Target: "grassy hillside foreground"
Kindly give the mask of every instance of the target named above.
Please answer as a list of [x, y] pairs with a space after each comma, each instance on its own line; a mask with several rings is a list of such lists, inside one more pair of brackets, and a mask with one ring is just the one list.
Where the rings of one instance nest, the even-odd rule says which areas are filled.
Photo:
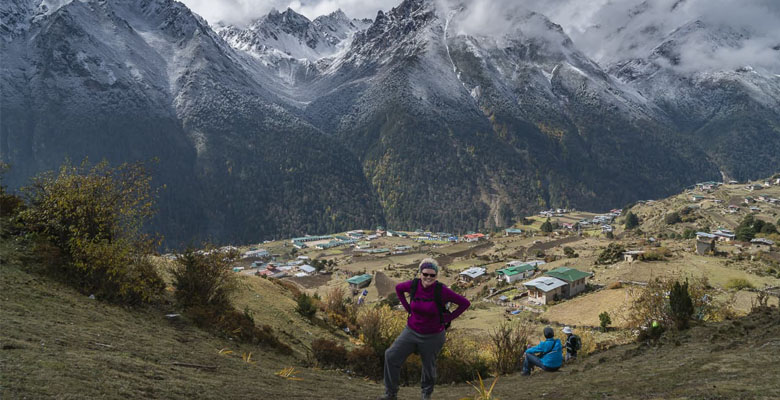
[[[196, 328], [186, 320], [168, 320], [163, 309], [130, 309], [99, 302], [39, 275], [29, 273], [5, 257], [0, 276], [0, 395], [5, 398], [239, 398], [372, 399], [382, 392], [381, 384], [349, 376], [345, 373], [304, 367], [303, 360], [278, 355], [255, 346], [239, 345]], [[536, 373], [530, 378], [516, 374], [499, 378], [493, 394], [502, 399], [547, 398], [779, 398], [780, 393], [780, 312], [773, 306], [737, 320], [696, 327], [684, 333], [663, 338], [658, 346], [626, 345], [590, 355], [552, 374]], [[477, 393], [468, 384], [438, 386], [435, 397], [445, 399], [460, 399]], [[289, 380], [274, 374], [285, 367], [296, 367], [298, 380]], [[404, 387], [399, 398], [418, 398], [418, 388]], [[176, 362], [211, 367], [207, 369], [177, 366]], [[250, 353], [252, 363], [245, 362], [240, 355]]]

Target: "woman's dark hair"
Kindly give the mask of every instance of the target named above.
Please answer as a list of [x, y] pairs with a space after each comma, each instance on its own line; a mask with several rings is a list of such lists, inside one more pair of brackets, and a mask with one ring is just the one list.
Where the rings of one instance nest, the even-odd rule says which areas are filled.
[[554, 332], [553, 328], [549, 327], [545, 327], [543, 331], [545, 338], [549, 339], [554, 337]]

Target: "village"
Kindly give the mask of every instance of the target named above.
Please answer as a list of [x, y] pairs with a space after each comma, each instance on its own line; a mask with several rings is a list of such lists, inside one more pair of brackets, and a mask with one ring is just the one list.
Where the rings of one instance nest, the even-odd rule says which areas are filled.
[[[341, 287], [359, 304], [388, 303], [399, 307], [394, 290], [395, 284], [415, 277], [419, 260], [433, 256], [443, 268], [438, 280], [471, 299], [475, 306], [457, 326], [475, 333], [484, 332], [500, 321], [529, 313], [543, 320], [559, 324], [593, 328], [599, 325], [599, 314], [609, 312], [616, 327], [624, 326], [626, 308], [632, 285], [644, 285], [655, 277], [675, 275], [706, 278], [734, 303], [735, 310], [747, 311], [756, 289], [776, 290], [780, 284], [780, 253], [775, 243], [778, 234], [758, 235], [748, 240], [737, 240], [737, 227], [747, 215], [774, 224], [780, 214], [780, 179], [752, 184], [703, 182], [667, 199], [639, 201], [629, 209], [642, 222], [634, 229], [626, 229], [627, 211], [614, 208], [602, 214], [563, 209], [551, 209], [523, 219], [512, 227], [493, 232], [469, 232], [459, 235], [447, 232], [393, 230], [384, 227], [272, 241], [241, 248], [242, 257], [233, 268], [234, 273], [254, 278], [282, 279], [293, 283], [311, 295], [326, 293], [334, 287]], [[748, 282], [748, 288], [727, 294], [728, 284], [737, 280]], [[605, 263], [603, 254], [614, 246], [620, 252]]]

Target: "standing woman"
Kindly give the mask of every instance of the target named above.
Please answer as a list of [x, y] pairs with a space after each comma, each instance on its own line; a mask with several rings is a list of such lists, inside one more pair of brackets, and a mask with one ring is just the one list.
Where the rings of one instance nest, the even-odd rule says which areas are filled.
[[[400, 283], [395, 288], [398, 298], [409, 314], [407, 325], [391, 347], [385, 351], [384, 374], [385, 395], [379, 398], [385, 400], [396, 399], [399, 383], [400, 370], [403, 363], [411, 353], [416, 352], [420, 355], [422, 363], [422, 375], [421, 379], [422, 399], [430, 399], [433, 391], [436, 377], [436, 359], [445, 342], [445, 327], [464, 312], [471, 305], [468, 300], [437, 281], [439, 266], [433, 258], [425, 258], [419, 265], [420, 278]], [[458, 308], [451, 312], [447, 311], [443, 306], [449, 302], [457, 304]], [[407, 303], [405, 293], [410, 293], [410, 299]]]

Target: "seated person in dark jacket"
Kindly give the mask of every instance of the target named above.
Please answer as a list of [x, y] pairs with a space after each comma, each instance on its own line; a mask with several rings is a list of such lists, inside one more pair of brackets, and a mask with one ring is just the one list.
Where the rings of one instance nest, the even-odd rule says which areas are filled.
[[554, 339], [554, 330], [549, 326], [544, 328], [544, 332], [545, 340], [540, 342], [537, 346], [531, 347], [526, 350], [521, 374], [525, 376], [529, 376], [534, 366], [539, 367], [543, 370], [550, 372], [558, 370], [562, 364], [563, 360], [562, 353], [562, 345], [559, 339]]

